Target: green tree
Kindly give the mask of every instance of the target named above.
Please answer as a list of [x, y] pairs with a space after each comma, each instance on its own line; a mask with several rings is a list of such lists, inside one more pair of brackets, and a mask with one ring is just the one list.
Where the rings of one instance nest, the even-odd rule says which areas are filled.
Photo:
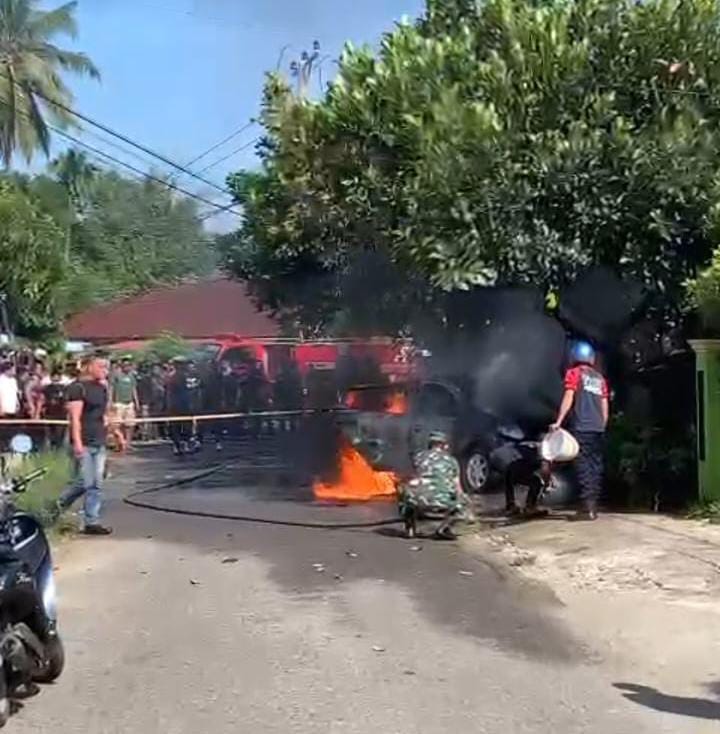
[[48, 100], [67, 106], [74, 100], [62, 77], [64, 71], [99, 78], [99, 71], [85, 54], [63, 50], [52, 42], [59, 35], [74, 37], [77, 31], [75, 19], [76, 2], [68, 2], [53, 10], [45, 11], [40, 9], [38, 0], [0, 0], [0, 156], [6, 167], [10, 165], [15, 151], [19, 149], [28, 162], [38, 149], [49, 155], [50, 137], [48, 121], [61, 127], [75, 125], [74, 117]]
[[51, 170], [59, 182], [65, 189], [75, 218], [81, 218], [91, 186], [99, 171], [98, 167], [92, 163], [86, 153], [71, 148], [60, 155], [51, 163]]
[[60, 287], [66, 274], [61, 245], [63, 238], [63, 231], [50, 215], [43, 212], [38, 202], [10, 182], [0, 182], [0, 260], [3, 264], [0, 274], [0, 293], [5, 298], [14, 327], [20, 333], [31, 334], [43, 333], [56, 328], [59, 305]]
[[97, 171], [93, 182], [84, 195], [84, 215], [73, 227], [71, 255], [73, 277], [65, 285], [65, 307], [67, 311], [76, 311], [92, 304], [121, 295], [129, 295], [162, 283], [170, 283], [191, 275], [207, 275], [215, 269], [215, 258], [211, 240], [204, 234], [195, 203], [185, 198], [177, 197], [158, 183], [132, 180], [108, 171]]
[[446, 290], [498, 284], [533, 283], [553, 290], [590, 265], [603, 264], [640, 279], [663, 307], [677, 307], [683, 299], [682, 283], [708, 258], [717, 237], [715, 223], [720, 205], [720, 6], [712, 0], [586, 0], [538, 3], [533, 0], [429, 0], [427, 14], [415, 24], [403, 24], [384, 37], [378, 52], [346, 46], [332, 87], [319, 103], [296, 98], [282, 78], [271, 74], [266, 85], [262, 118], [268, 134], [261, 149], [263, 171], [228, 179], [247, 215], [239, 234], [222, 242], [228, 268], [262, 283], [298, 269], [334, 274], [348, 270], [364, 251], [382, 251], [405, 273]]
[[91, 163], [88, 156], [83, 152], [71, 148], [56, 158], [51, 164], [51, 170], [66, 192], [68, 204], [68, 220], [66, 237], [65, 258], [69, 261], [71, 252], [74, 226], [83, 217], [91, 185], [99, 171], [98, 167]]

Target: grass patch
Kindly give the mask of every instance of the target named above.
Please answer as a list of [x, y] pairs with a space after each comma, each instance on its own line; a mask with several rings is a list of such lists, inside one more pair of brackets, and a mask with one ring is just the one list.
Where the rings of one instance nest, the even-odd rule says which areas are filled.
[[44, 451], [32, 454], [24, 458], [13, 460], [10, 467], [10, 474], [14, 476], [22, 476], [40, 467], [45, 468], [47, 473], [42, 477], [31, 483], [24, 493], [17, 495], [16, 503], [18, 508], [33, 515], [47, 528], [53, 525], [59, 520], [55, 507], [55, 503], [62, 492], [70, 481], [72, 473], [72, 460], [66, 451]]
[[703, 520], [707, 520], [713, 523], [720, 523], [720, 500], [714, 500], [712, 501], [701, 501], [694, 504], [688, 512], [687, 517], [690, 519]]

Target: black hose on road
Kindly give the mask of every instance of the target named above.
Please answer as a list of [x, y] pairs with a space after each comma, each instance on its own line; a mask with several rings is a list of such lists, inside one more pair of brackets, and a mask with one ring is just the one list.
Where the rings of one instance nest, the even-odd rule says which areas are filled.
[[276, 520], [249, 515], [241, 515], [228, 513], [206, 512], [198, 510], [189, 510], [144, 502], [138, 498], [165, 490], [175, 489], [202, 479], [234, 466], [234, 461], [208, 468], [194, 475], [175, 480], [153, 487], [131, 493], [122, 500], [126, 504], [136, 508], [177, 515], [279, 526], [315, 529], [356, 529], [380, 527], [399, 524], [400, 518], [365, 522], [333, 523], [308, 522], [285, 520]]

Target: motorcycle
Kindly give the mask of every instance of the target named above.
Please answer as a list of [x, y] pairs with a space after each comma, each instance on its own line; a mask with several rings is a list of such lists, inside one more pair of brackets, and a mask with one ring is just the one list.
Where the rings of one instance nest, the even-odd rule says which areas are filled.
[[[7, 456], [0, 459], [0, 728], [7, 723], [11, 712], [10, 695], [22, 689], [27, 693], [33, 692], [36, 683], [51, 683], [63, 672], [65, 658], [63, 644], [58, 632], [54, 575], [50, 547], [42, 525], [32, 516], [17, 510], [14, 497], [24, 491], [30, 483], [44, 475], [47, 470], [40, 468], [22, 477], [9, 477]], [[11, 442], [11, 449], [14, 454], [25, 454], [32, 448], [32, 441], [26, 436], [15, 436]]]
[[530, 437], [520, 426], [504, 425], [498, 429], [498, 442], [490, 454], [491, 468], [502, 477], [507, 488], [508, 480], [519, 485], [526, 485], [530, 476], [539, 470], [542, 462], [549, 464], [549, 476], [542, 485], [535, 501], [549, 507], [561, 507], [569, 505], [576, 494], [572, 473], [569, 464], [574, 458], [577, 451], [577, 444], [571, 435], [562, 430], [544, 434], [539, 437]]

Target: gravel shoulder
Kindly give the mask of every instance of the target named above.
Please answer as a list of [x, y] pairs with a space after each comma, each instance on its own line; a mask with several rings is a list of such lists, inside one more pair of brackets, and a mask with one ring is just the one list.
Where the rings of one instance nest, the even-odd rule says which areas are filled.
[[485, 556], [489, 554], [500, 567], [552, 590], [562, 604], [557, 613], [579, 637], [590, 642], [595, 652], [616, 675], [628, 676], [647, 685], [681, 696], [704, 698], [715, 704], [720, 720], [720, 704], [717, 697], [720, 674], [715, 653], [720, 642], [720, 528], [703, 523], [653, 515], [604, 515], [596, 523], [573, 523], [560, 515], [527, 523], [504, 526], [490, 524], [462, 541], [469, 552]]

